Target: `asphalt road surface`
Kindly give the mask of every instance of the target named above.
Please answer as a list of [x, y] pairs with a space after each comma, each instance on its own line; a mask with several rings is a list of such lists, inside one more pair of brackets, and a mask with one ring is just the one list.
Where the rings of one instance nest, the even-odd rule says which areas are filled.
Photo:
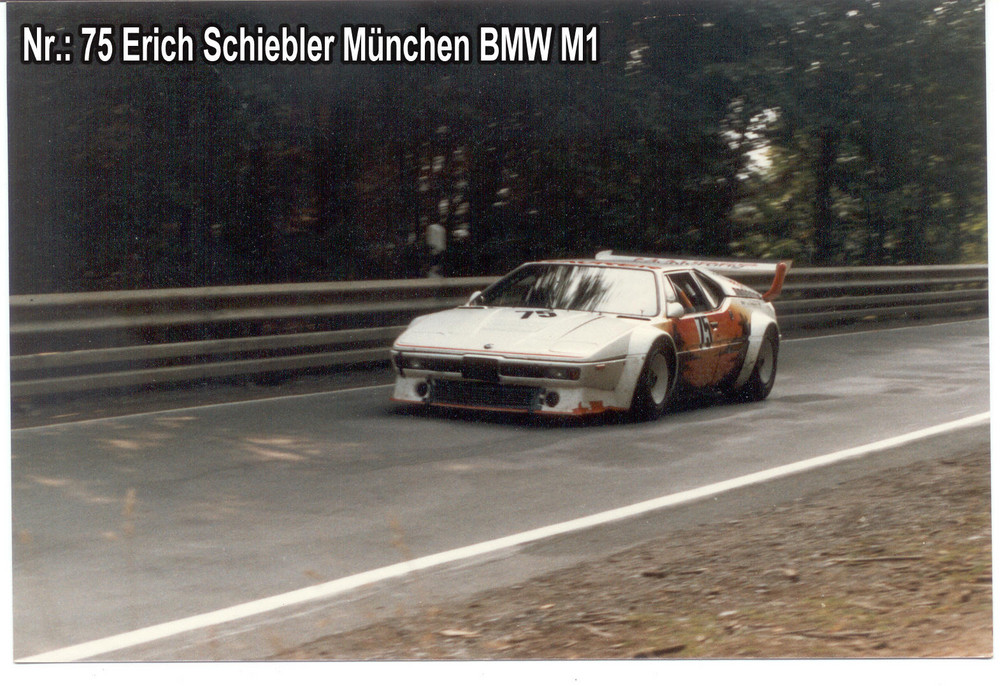
[[[282, 594], [386, 566], [702, 486], [989, 411], [988, 321], [974, 321], [784, 341], [776, 386], [767, 402], [752, 404], [699, 403], [652, 423], [543, 421], [514, 416], [409, 412], [393, 405], [385, 386], [159, 412], [12, 431], [14, 658], [20, 659]], [[241, 659], [264, 656], [302, 640], [420, 604], [430, 594], [457, 594], [606, 552], [599, 537], [577, 537], [532, 558], [500, 552], [448, 566], [437, 581], [392, 580], [322, 604], [301, 604], [283, 611], [283, 625], [267, 614], [117, 651], [102, 651], [97, 659]], [[635, 525], [629, 537], [651, 535]]]

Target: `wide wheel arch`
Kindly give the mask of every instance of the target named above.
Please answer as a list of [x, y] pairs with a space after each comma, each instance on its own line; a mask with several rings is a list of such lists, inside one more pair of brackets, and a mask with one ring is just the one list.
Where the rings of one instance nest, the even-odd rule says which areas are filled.
[[730, 394], [739, 400], [751, 402], [763, 400], [770, 394], [776, 378], [780, 341], [780, 336], [776, 325], [767, 326], [761, 339], [761, 345], [754, 357], [753, 365], [748, 378], [741, 384], [731, 389]]
[[[669, 406], [678, 383], [679, 369], [676, 345], [669, 335], [659, 335], [650, 341], [643, 357], [641, 366], [633, 384], [629, 411], [633, 418], [642, 421], [654, 420], [665, 413]], [[665, 371], [669, 376], [664, 384], [663, 375]]]

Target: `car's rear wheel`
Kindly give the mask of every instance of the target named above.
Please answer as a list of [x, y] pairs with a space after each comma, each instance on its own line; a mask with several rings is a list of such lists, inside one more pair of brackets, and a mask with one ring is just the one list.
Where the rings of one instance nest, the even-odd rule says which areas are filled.
[[755, 365], [748, 380], [737, 392], [739, 399], [750, 401], [759, 401], [765, 399], [772, 390], [776, 376], [778, 352], [778, 337], [776, 331], [771, 327], [764, 335]]
[[668, 406], [673, 386], [673, 357], [667, 344], [661, 339], [654, 343], [647, 356], [637, 381], [631, 408], [631, 412], [636, 419], [644, 421], [655, 419], [664, 414]]

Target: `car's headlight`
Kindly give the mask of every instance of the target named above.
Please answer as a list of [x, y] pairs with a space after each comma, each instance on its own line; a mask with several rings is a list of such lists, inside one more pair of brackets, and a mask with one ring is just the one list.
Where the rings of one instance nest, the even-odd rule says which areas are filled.
[[499, 374], [506, 376], [530, 378], [545, 378], [559, 380], [579, 380], [581, 371], [579, 367], [565, 366], [555, 366], [519, 363], [500, 363]]
[[428, 371], [451, 372], [461, 372], [461, 361], [456, 359], [452, 359], [432, 357], [424, 357], [406, 353], [394, 353], [394, 363], [399, 370], [408, 369]]
[[580, 368], [576, 367], [545, 367], [543, 371], [545, 378], [564, 380], [578, 380], [580, 377]]
[[600, 345], [596, 342], [573, 340], [559, 340], [549, 346], [549, 350], [556, 354], [572, 356], [587, 356], [592, 354]]

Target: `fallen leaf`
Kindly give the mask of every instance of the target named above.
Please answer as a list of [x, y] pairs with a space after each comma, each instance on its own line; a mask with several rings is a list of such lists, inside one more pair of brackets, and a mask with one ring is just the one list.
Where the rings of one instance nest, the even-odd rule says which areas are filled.
[[476, 637], [480, 635], [478, 631], [472, 631], [453, 629], [448, 629], [437, 632], [444, 637], [454, 637], [467, 638]]
[[633, 655], [633, 658], [651, 658], [660, 657], [677, 653], [685, 649], [686, 645], [684, 644], [675, 644], [673, 645], [656, 648], [651, 648], [653, 647], [643, 649]]
[[602, 630], [590, 625], [582, 624], [581, 627], [591, 633], [597, 636], [604, 638], [612, 638], [613, 634]]

